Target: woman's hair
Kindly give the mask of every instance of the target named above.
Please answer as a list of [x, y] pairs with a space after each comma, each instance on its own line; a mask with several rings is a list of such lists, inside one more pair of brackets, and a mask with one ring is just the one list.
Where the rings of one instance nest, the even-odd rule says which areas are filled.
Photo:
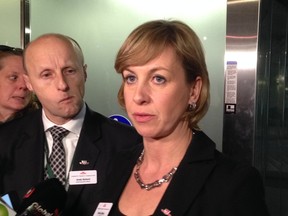
[[19, 48], [12, 47], [5, 45], [0, 45], [0, 69], [4, 68], [3, 67], [3, 65], [1, 61], [1, 60], [9, 56], [23, 56], [23, 49]]
[[[183, 116], [184, 120], [187, 121], [191, 129], [198, 129], [198, 123], [206, 113], [208, 109], [210, 100], [210, 94], [209, 92], [210, 86], [208, 73], [206, 65], [204, 53], [201, 42], [195, 32], [186, 24], [180, 21], [174, 20], [170, 21], [166, 20], [156, 20], [147, 22], [139, 26], [131, 32], [127, 39], [124, 42], [117, 54], [114, 66], [117, 72], [121, 74], [126, 69], [131, 66], [137, 66], [144, 65], [158, 56], [168, 47], [174, 49], [181, 62], [184, 69], [187, 83], [192, 85], [197, 76], [202, 78], [202, 87], [199, 99], [196, 103], [196, 108], [192, 111], [187, 106], [187, 109]], [[121, 106], [125, 109], [125, 102], [123, 93], [124, 83], [123, 81], [118, 93], [118, 100]]]

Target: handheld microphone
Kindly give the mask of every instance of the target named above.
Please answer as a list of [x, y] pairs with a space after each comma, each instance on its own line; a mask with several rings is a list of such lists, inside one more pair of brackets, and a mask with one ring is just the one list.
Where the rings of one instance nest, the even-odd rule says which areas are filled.
[[65, 205], [67, 194], [65, 189], [61, 182], [56, 178], [51, 178], [40, 183], [34, 187], [33, 187], [25, 194], [21, 204], [17, 211], [16, 216], [58, 216], [63, 209]]
[[16, 212], [4, 201], [1, 197], [0, 200], [0, 216], [15, 216], [16, 214]]
[[5, 194], [2, 194], [0, 200], [1, 201], [8, 205], [11, 209], [18, 209], [20, 203], [20, 199], [16, 191], [10, 191]]

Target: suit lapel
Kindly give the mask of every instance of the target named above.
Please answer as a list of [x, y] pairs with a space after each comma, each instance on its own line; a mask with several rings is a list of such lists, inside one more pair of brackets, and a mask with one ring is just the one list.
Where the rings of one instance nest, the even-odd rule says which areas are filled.
[[131, 175], [131, 173], [135, 165], [137, 160], [143, 149], [143, 145], [141, 144], [140, 144], [129, 150], [125, 151], [124, 151], [119, 154], [114, 158], [112, 167], [112, 171], [108, 177], [105, 185], [105, 189], [103, 199], [101, 202], [110, 202], [115, 204], [116, 206], [122, 193]]
[[[96, 120], [92, 115], [91, 111], [87, 108], [85, 117], [83, 125], [77, 145], [73, 159], [71, 170], [73, 171], [92, 170], [96, 170], [96, 164], [100, 151], [97, 146], [97, 143], [100, 137], [100, 122], [95, 124]], [[66, 206], [70, 207], [74, 205], [77, 199], [80, 195], [85, 185], [70, 185], [68, 191], [68, 198]]]
[[[17, 124], [12, 124], [16, 127], [15, 130], [20, 132], [14, 140], [16, 145], [15, 154], [15, 163], [13, 168], [11, 168], [15, 174], [14, 176], [17, 180], [17, 186], [19, 189], [18, 193], [21, 199], [28, 189], [42, 181], [43, 181], [44, 167], [44, 147], [46, 139], [45, 136], [41, 116], [41, 109], [34, 112], [18, 120], [17, 119]], [[20, 177], [21, 181], [18, 181]]]
[[[43, 181], [44, 173], [44, 148], [46, 142], [46, 138], [42, 121], [42, 110], [40, 109], [34, 112], [36, 113], [30, 116], [29, 117], [29, 122], [26, 122], [26, 127], [22, 127], [24, 128], [22, 135], [23, 136], [18, 139], [22, 141], [21, 147], [23, 147], [22, 151], [21, 149], [21, 154], [22, 154], [27, 158], [24, 160], [28, 160], [32, 162], [27, 164], [30, 166], [26, 169], [31, 171], [31, 167], [33, 167], [33, 172], [35, 172], [31, 175], [27, 175], [29, 176], [29, 178], [33, 177], [36, 184], [37, 182]], [[33, 157], [30, 157], [30, 156], [32, 152]]]
[[196, 132], [193, 137], [193, 140], [189, 147], [187, 152], [179, 166], [177, 171], [170, 184], [163, 196], [155, 212], [155, 215], [165, 215], [163, 212], [164, 210], [171, 211], [171, 215], [185, 215], [186, 212], [196, 199], [199, 193], [202, 189], [205, 184], [208, 177], [215, 167], [216, 163], [214, 159], [214, 153], [215, 145], [204, 133], [200, 132]]

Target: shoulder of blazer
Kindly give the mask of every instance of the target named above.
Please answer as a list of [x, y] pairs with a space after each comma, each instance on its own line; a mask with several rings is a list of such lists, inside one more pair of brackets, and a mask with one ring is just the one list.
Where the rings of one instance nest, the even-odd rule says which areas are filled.
[[43, 110], [39, 109], [27, 114], [24, 116], [11, 121], [4, 124], [0, 127], [0, 140], [1, 138], [1, 137], [10, 136], [12, 139], [15, 135], [15, 138], [19, 137], [19, 134], [27, 133], [32, 134], [30, 133], [34, 134], [36, 133], [35, 131], [39, 129], [43, 129], [42, 116], [42, 111]]
[[215, 158], [215, 153], [216, 145], [204, 132], [200, 131], [193, 131], [193, 135], [192, 140], [183, 159], [184, 160], [189, 162], [190, 163], [204, 161], [210, 160], [214, 160]]
[[[15, 157], [16, 152], [21, 155], [27, 155], [32, 154], [33, 160], [42, 156], [41, 152], [44, 152], [44, 145], [39, 144], [44, 142], [44, 134], [42, 121], [41, 116], [41, 112], [37, 112], [35, 111], [24, 116], [18, 119], [13, 120], [0, 128], [0, 150], [1, 148], [0, 155], [0, 169], [5, 166], [10, 166], [11, 164], [8, 160], [14, 160], [13, 157]], [[31, 159], [27, 160], [24, 161], [31, 161]], [[37, 154], [34, 153], [37, 152]]]
[[98, 125], [99, 127], [99, 125], [103, 127], [104, 126], [113, 128], [131, 130], [135, 131], [136, 130], [132, 127], [128, 125], [118, 122], [107, 117], [99, 113], [92, 110], [87, 106], [85, 118], [84, 120], [84, 124], [88, 124], [90, 123], [95, 124], [95, 122], [98, 122], [97, 126]]
[[140, 136], [136, 131], [134, 127], [121, 123], [120, 123], [92, 110], [87, 106], [86, 113], [84, 121], [82, 130], [88, 135], [92, 137], [97, 137], [105, 135], [110, 135], [108, 136], [117, 138], [123, 137], [130, 137], [134, 139], [135, 138], [140, 141], [143, 139]]
[[220, 175], [224, 177], [225, 176], [229, 177], [229, 176], [245, 174], [242, 172], [247, 172], [247, 174], [251, 172], [255, 172], [255, 168], [254, 168], [250, 165], [239, 162], [232, 159], [215, 148], [215, 143], [204, 133], [200, 131], [196, 131], [194, 135], [192, 140], [191, 145], [188, 150], [188, 155], [190, 159], [190, 162], [209, 161], [214, 161], [216, 166], [215, 167], [214, 174]]

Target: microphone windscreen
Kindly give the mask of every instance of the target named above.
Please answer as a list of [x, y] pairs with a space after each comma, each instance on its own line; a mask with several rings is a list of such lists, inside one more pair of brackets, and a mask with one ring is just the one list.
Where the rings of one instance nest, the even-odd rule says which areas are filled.
[[16, 191], [9, 191], [8, 193], [4, 194], [2, 194], [0, 199], [2, 200], [0, 201], [3, 201], [9, 206], [13, 209], [16, 210], [19, 208], [20, 202], [20, 198], [17, 193]]
[[32, 207], [38, 209], [40, 210], [38, 211], [44, 211], [50, 213], [55, 213], [61, 212], [64, 208], [66, 201], [67, 197], [67, 193], [64, 187], [60, 181], [56, 178], [52, 178], [44, 181], [33, 187], [25, 194], [23, 199], [17, 211], [17, 213], [21, 213], [28, 209]]
[[16, 213], [12, 208], [11, 209], [9, 205], [1, 199], [0, 200], [0, 216], [15, 216], [16, 214]]

